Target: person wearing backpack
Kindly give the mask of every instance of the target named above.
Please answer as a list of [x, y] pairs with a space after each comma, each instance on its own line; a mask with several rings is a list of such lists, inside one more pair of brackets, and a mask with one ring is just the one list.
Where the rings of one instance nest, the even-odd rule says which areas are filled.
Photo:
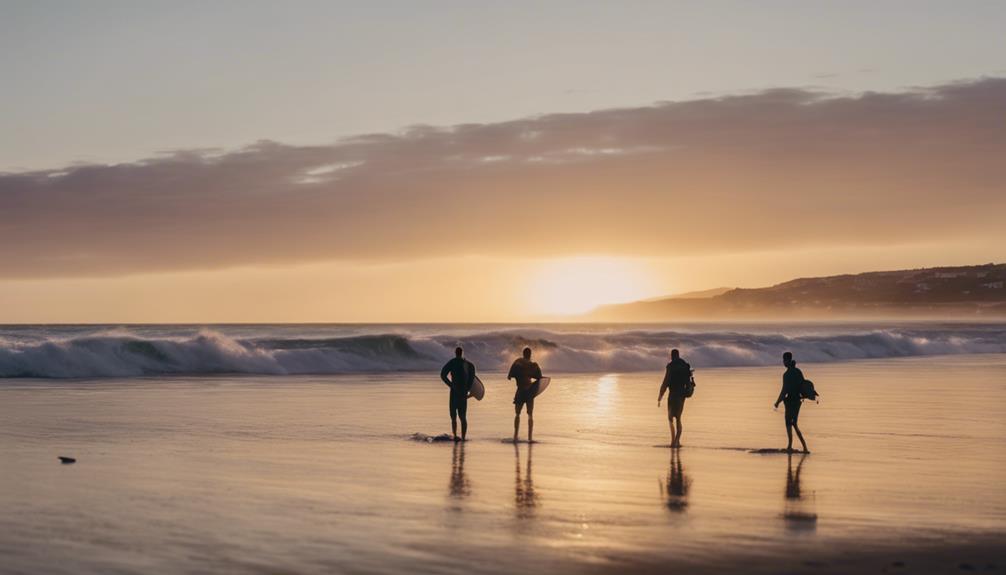
[[793, 433], [794, 429], [802, 445], [804, 453], [810, 453], [805, 440], [798, 426], [798, 420], [802, 399], [802, 391], [805, 380], [802, 371], [798, 368], [791, 352], [787, 351], [783, 355], [783, 363], [787, 369], [783, 376], [782, 388], [774, 406], [776, 410], [781, 402], [785, 407], [785, 422], [788, 439], [787, 451], [792, 453]]
[[[690, 396], [693, 387], [692, 376], [692, 371], [689, 364], [681, 359], [679, 349], [671, 349], [671, 362], [667, 364], [664, 378], [658, 396], [658, 408], [665, 393], [669, 391], [668, 400], [668, 418], [672, 440], [671, 448], [681, 448], [682, 424], [681, 420], [685, 399]], [[675, 430], [675, 419], [677, 424]]]
[[531, 361], [532, 351], [529, 347], [525, 347], [522, 352], [522, 357], [516, 359], [512, 364], [507, 376], [507, 380], [514, 379], [516, 383], [516, 392], [513, 402], [515, 407], [514, 430], [513, 443], [517, 443], [520, 424], [520, 413], [526, 405], [528, 418], [528, 444], [532, 443], [534, 402], [538, 390], [539, 382], [543, 379], [542, 371], [538, 363]]

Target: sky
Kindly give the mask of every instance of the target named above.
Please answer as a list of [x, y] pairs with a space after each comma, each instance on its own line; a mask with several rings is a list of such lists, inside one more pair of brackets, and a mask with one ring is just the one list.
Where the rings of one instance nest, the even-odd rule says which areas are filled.
[[1006, 4], [999, 2], [509, 2], [61, 2], [0, 0], [0, 77], [4, 78], [4, 104], [0, 109], [0, 322], [517, 321], [562, 317], [602, 304], [720, 286], [756, 287], [810, 275], [1002, 261], [1006, 132]]

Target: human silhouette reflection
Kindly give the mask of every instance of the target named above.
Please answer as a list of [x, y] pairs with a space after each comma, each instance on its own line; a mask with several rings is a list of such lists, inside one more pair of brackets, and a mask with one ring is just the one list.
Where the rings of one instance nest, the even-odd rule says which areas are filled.
[[532, 468], [532, 460], [533, 444], [527, 444], [528, 451], [526, 469], [522, 476], [520, 451], [517, 445], [514, 445], [515, 453], [515, 513], [517, 517], [521, 519], [533, 517], [538, 504], [537, 497], [533, 483]]
[[801, 454], [794, 470], [793, 461], [794, 457], [791, 452], [788, 456], [788, 463], [783, 516], [786, 522], [787, 528], [794, 530], [805, 530], [812, 531], [816, 529], [817, 515], [814, 509], [813, 496], [807, 497], [804, 493], [801, 482], [802, 467], [808, 454]]
[[686, 510], [688, 503], [687, 498], [692, 479], [685, 474], [681, 458], [680, 452], [672, 448], [670, 458], [669, 471], [665, 482], [660, 482], [660, 487], [662, 496], [665, 500], [666, 507], [671, 511], [680, 513]]
[[449, 492], [451, 497], [461, 499], [466, 497], [471, 494], [470, 483], [464, 471], [465, 445], [463, 442], [456, 442], [453, 447], [452, 468], [449, 486]]

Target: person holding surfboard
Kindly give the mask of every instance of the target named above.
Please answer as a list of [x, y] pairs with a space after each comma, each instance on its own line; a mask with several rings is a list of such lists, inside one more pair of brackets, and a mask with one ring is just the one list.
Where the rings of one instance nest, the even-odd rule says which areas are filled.
[[785, 407], [785, 422], [788, 439], [787, 452], [793, 452], [793, 432], [795, 431], [802, 445], [804, 453], [810, 453], [806, 442], [797, 424], [803, 396], [802, 389], [805, 380], [802, 371], [798, 368], [791, 352], [787, 351], [783, 355], [783, 364], [788, 369], [784, 372], [782, 387], [774, 406], [776, 410], [781, 402]]
[[[681, 448], [682, 423], [681, 419], [685, 400], [688, 394], [687, 389], [691, 381], [692, 372], [689, 364], [680, 357], [679, 349], [671, 349], [671, 361], [667, 364], [664, 378], [658, 396], [658, 408], [665, 393], [668, 392], [668, 418], [672, 440], [671, 448]], [[675, 419], [677, 424], [675, 429]]]
[[[455, 349], [455, 357], [447, 362], [441, 370], [441, 379], [450, 389], [450, 396], [449, 405], [453, 437], [454, 441], [465, 441], [467, 431], [467, 401], [476, 378], [476, 369], [474, 364], [463, 358], [463, 350], [460, 346]], [[457, 421], [459, 417], [461, 421], [461, 437], [459, 438], [457, 432]]]
[[515, 379], [517, 388], [513, 402], [515, 406], [514, 433], [513, 440], [515, 444], [518, 440], [518, 436], [520, 424], [520, 415], [523, 407], [527, 405], [528, 421], [528, 442], [532, 443], [534, 397], [538, 394], [539, 386], [543, 376], [540, 366], [531, 360], [532, 350], [528, 347], [524, 347], [522, 357], [515, 360], [510, 368], [507, 379]]

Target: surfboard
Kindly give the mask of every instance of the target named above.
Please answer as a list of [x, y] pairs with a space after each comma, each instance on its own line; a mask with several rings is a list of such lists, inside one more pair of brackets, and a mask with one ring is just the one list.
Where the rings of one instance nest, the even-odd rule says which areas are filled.
[[485, 387], [483, 383], [478, 376], [475, 376], [470, 392], [471, 394], [476, 400], [481, 401], [485, 394]]
[[551, 378], [549, 377], [542, 377], [538, 383], [536, 392], [535, 397], [541, 394], [548, 388]]

